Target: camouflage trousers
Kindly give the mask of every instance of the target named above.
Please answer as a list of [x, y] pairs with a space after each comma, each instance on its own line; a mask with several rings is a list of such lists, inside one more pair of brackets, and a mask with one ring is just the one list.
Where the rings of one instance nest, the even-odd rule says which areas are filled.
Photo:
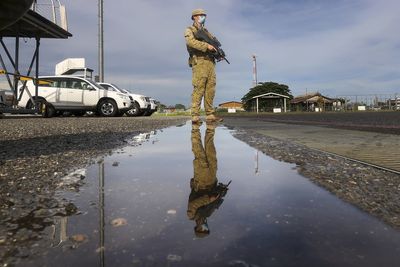
[[213, 101], [214, 101], [216, 82], [215, 63], [212, 61], [198, 58], [195, 63], [192, 67], [192, 82], [193, 86], [192, 99], [192, 106], [191, 110], [192, 116], [200, 116], [200, 108], [201, 102], [204, 96], [204, 107], [207, 115], [214, 114]]
[[191, 182], [191, 188], [195, 190], [195, 191], [209, 189], [213, 187], [217, 182], [217, 161], [216, 152], [214, 144], [214, 139], [215, 129], [207, 129], [204, 140], [204, 146], [203, 146], [199, 129], [195, 130], [192, 130], [191, 136], [192, 146], [192, 151], [194, 155], [193, 165], [194, 173], [193, 179]]

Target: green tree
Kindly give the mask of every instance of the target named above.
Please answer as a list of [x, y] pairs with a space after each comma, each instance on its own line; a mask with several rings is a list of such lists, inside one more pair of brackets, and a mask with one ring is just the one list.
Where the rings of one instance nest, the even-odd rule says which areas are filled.
[[175, 109], [180, 109], [185, 110], [185, 108], [186, 110], [185, 105], [181, 104], [176, 104], [175, 107]]
[[[268, 93], [275, 93], [288, 96], [289, 96], [291, 100], [293, 97], [289, 88], [290, 87], [286, 85], [273, 82], [262, 82], [264, 83], [260, 83], [256, 86], [250, 89], [250, 91], [241, 98], [245, 110], [250, 111], [253, 105], [254, 100], [252, 99], [255, 95], [256, 96]], [[274, 101], [269, 101], [269, 104], [267, 100], [260, 99], [259, 104], [260, 109], [264, 109], [269, 105], [273, 104]]]
[[158, 110], [159, 108], [159, 112], [164, 112], [164, 111], [167, 106], [165, 104], [159, 103]]

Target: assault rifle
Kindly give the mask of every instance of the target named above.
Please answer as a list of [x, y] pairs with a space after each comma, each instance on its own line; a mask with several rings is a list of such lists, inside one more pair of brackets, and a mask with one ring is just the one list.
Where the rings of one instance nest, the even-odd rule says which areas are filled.
[[230, 180], [228, 184], [219, 183], [208, 193], [211, 195], [217, 196], [217, 199], [211, 203], [198, 209], [197, 214], [201, 217], [205, 218], [210, 217], [213, 212], [220, 207], [224, 200], [223, 198], [225, 197], [229, 188], [228, 188], [231, 182]]
[[227, 184], [219, 183], [218, 184], [214, 190], [215, 190], [214, 192], [221, 196], [221, 198], [225, 197], [226, 194], [229, 188], [228, 188], [232, 181], [231, 179]]
[[216, 51], [211, 52], [211, 53], [217, 61], [225, 60], [229, 65], [230, 63], [225, 56], [225, 52], [222, 50], [221, 45], [221, 44], [216, 37], [213, 37], [207, 33], [204, 29], [199, 29], [194, 35], [197, 40], [203, 41], [213, 46], [216, 50]]

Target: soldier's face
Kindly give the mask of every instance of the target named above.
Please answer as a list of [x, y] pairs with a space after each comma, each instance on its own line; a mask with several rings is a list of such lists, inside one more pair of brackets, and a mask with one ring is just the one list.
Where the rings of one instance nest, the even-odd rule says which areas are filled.
[[198, 15], [194, 16], [195, 21], [200, 24], [204, 24], [205, 22], [206, 16], [204, 15]]

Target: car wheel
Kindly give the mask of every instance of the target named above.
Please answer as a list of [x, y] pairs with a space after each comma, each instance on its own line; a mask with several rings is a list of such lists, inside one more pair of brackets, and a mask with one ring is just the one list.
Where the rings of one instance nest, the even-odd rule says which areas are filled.
[[108, 117], [112, 117], [117, 115], [118, 113], [118, 109], [117, 105], [114, 100], [108, 99], [106, 99], [101, 101], [98, 107], [98, 111], [101, 116]]
[[140, 108], [139, 104], [135, 102], [134, 102], [132, 106], [132, 109], [128, 110], [126, 113], [126, 115], [130, 117], [137, 116], [141, 115]]
[[147, 116], [151, 116], [153, 113], [154, 112], [147, 112], [143, 115]]
[[[45, 104], [46, 100], [42, 98], [38, 98], [38, 100], [37, 100], [39, 103], [40, 109], [39, 107], [39, 112], [41, 115], [42, 108], [41, 108], [44, 102]], [[33, 109], [34, 107], [34, 105], [32, 101], [30, 100], [29, 100], [26, 106], [26, 109]]]
[[[54, 106], [49, 103], [44, 99], [41, 98], [37, 100], [39, 104], [39, 111], [38, 113], [42, 115], [45, 118], [50, 118], [57, 115], [57, 111], [54, 107]], [[34, 107], [34, 105], [31, 100], [29, 100], [26, 107], [28, 109], [33, 109]]]
[[46, 102], [45, 102], [41, 105], [45, 105], [42, 108], [42, 116], [46, 118], [50, 118], [55, 116], [57, 111], [56, 110], [53, 105], [50, 104]]

